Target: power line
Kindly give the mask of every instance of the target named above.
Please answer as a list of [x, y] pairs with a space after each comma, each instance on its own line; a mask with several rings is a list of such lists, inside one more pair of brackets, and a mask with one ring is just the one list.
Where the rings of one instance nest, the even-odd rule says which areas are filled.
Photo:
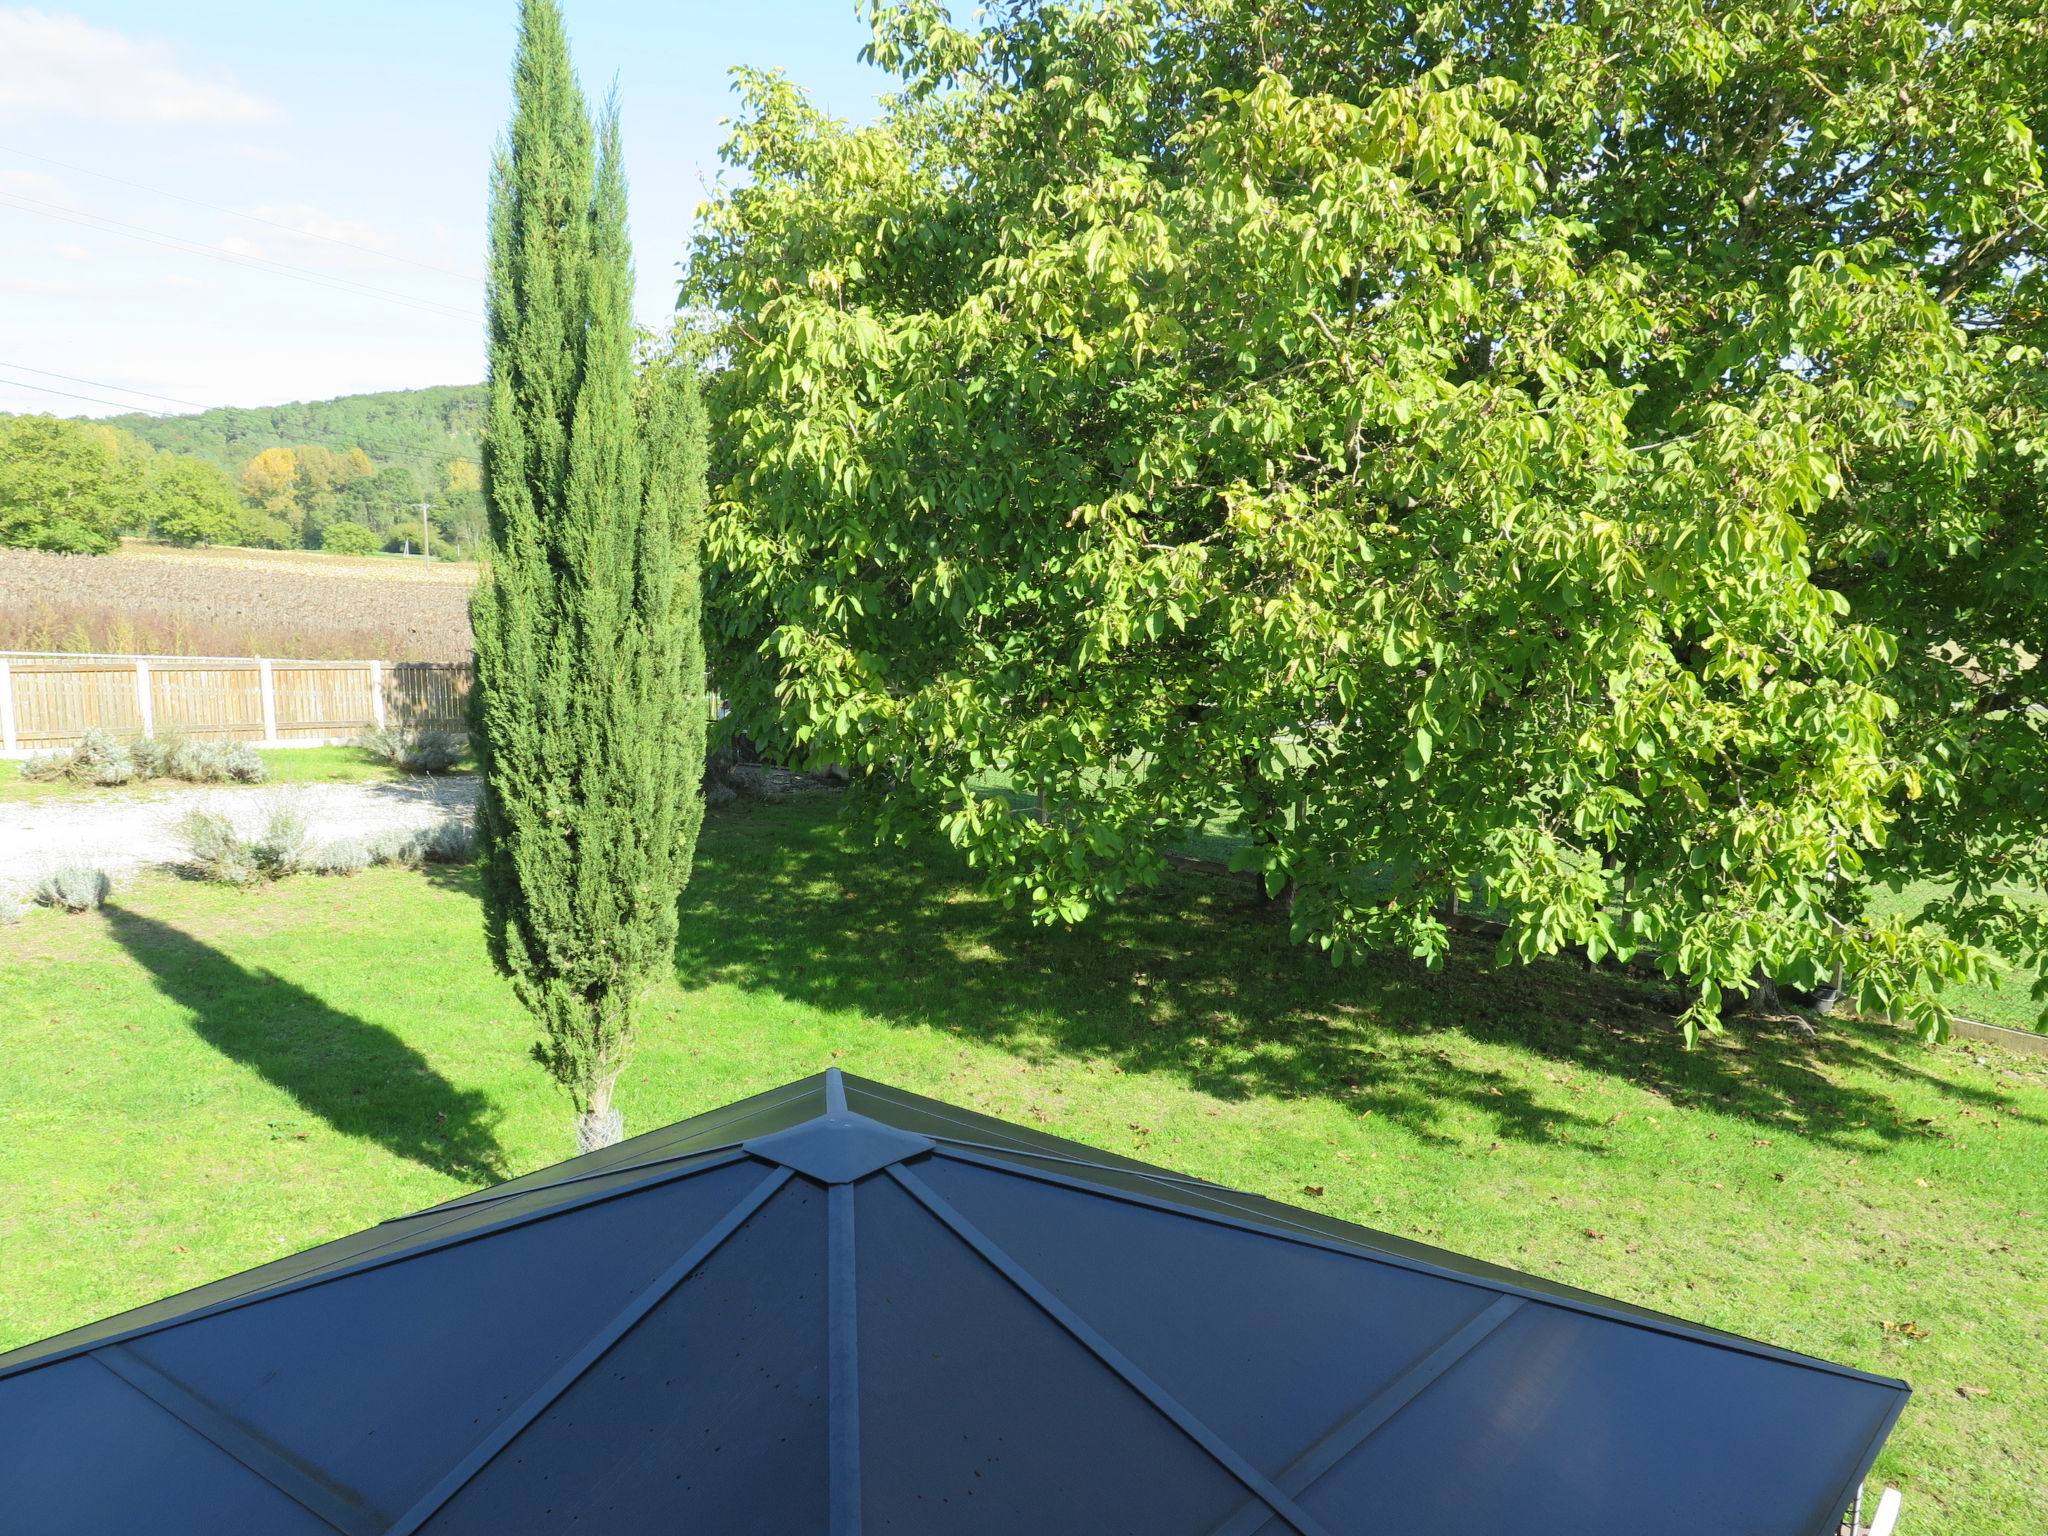
[[79, 166], [44, 155], [10, 146], [0, 146], [6, 153], [24, 156], [67, 170], [96, 177], [240, 218], [268, 225], [301, 237], [314, 239], [456, 277], [472, 283], [478, 280], [476, 274], [420, 260], [331, 236], [323, 235], [275, 220], [101, 171]]
[[106, 382], [66, 375], [56, 372], [13, 363], [0, 360], [0, 366], [106, 389], [119, 393], [137, 395], [191, 407], [196, 410], [205, 411], [215, 408], [195, 402], [132, 389]]
[[107, 400], [97, 397], [81, 395], [74, 392], [58, 390], [20, 380], [0, 378], [0, 384], [60, 396], [113, 406], [126, 412], [159, 416], [165, 416], [171, 414], [135, 406], [130, 403]]
[[48, 217], [115, 232], [126, 237], [350, 293], [377, 298], [432, 313], [467, 320], [476, 319], [475, 314], [434, 301], [411, 298], [345, 278], [305, 272], [265, 258], [230, 253], [94, 214], [64, 209], [40, 200], [13, 194], [0, 194], [0, 204]]

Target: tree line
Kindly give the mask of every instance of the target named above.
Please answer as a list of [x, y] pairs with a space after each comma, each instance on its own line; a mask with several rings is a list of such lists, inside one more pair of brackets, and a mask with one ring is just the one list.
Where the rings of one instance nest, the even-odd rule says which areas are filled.
[[131, 432], [158, 449], [208, 459], [232, 472], [264, 449], [315, 443], [337, 451], [359, 448], [380, 464], [403, 464], [430, 481], [441, 463], [452, 458], [476, 459], [485, 395], [480, 384], [382, 392], [256, 408], [220, 408], [179, 416], [126, 415], [104, 418], [105, 423]]
[[209, 458], [158, 449], [122, 426], [46, 416], [0, 417], [0, 545], [89, 554], [110, 553], [125, 533], [181, 544], [226, 544], [266, 548], [310, 548], [356, 555], [398, 549], [473, 557], [485, 534], [480, 469], [475, 457], [443, 457], [424, 470], [407, 463], [380, 464], [358, 445], [339, 450], [318, 443], [268, 446], [227, 467]]

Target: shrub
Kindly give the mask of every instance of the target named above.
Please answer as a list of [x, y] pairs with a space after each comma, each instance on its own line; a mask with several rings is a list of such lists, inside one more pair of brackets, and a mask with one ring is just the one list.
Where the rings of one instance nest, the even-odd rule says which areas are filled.
[[381, 542], [376, 534], [363, 525], [350, 522], [338, 522], [328, 526], [321, 535], [321, 548], [325, 551], [344, 555], [365, 556], [376, 552]]
[[35, 888], [35, 899], [44, 905], [81, 913], [99, 908], [111, 892], [111, 879], [104, 871], [86, 866], [71, 865], [59, 868], [43, 878]]
[[226, 884], [244, 886], [257, 883], [262, 877], [250, 844], [242, 838], [229, 818], [217, 813], [193, 810], [173, 825], [173, 832], [185, 846], [191, 865], [205, 877]]
[[199, 742], [182, 744], [166, 776], [194, 782], [236, 782], [253, 784], [267, 782], [270, 772], [269, 765], [254, 748], [243, 742]]
[[467, 748], [466, 737], [459, 733], [439, 730], [412, 730], [385, 729], [364, 732], [355, 739], [355, 744], [405, 771], [432, 774], [446, 772], [461, 760]]
[[272, 810], [261, 833], [250, 845], [253, 860], [260, 873], [267, 879], [281, 879], [309, 867], [313, 853], [308, 825], [304, 815], [294, 807], [280, 806]]
[[473, 822], [462, 816], [451, 816], [429, 827], [406, 831], [390, 831], [373, 838], [366, 844], [372, 864], [416, 868], [429, 863], [461, 864], [475, 858], [476, 836]]
[[182, 738], [173, 733], [166, 732], [153, 735], [140, 736], [127, 746], [138, 778], [147, 779], [174, 777], [172, 770], [185, 746]]
[[307, 869], [316, 874], [344, 877], [351, 877], [369, 868], [374, 861], [370, 847], [358, 839], [342, 839], [323, 845], [312, 853], [307, 862]]
[[20, 771], [22, 779], [41, 782], [67, 781], [105, 786], [125, 784], [138, 775], [137, 763], [129, 748], [105, 730], [93, 729], [86, 732], [78, 744], [67, 751], [38, 755], [25, 761]]
[[68, 752], [53, 752], [30, 756], [22, 762], [18, 774], [22, 780], [32, 782], [52, 782], [65, 778], [73, 756]]
[[241, 742], [192, 742], [168, 732], [124, 742], [97, 728], [86, 733], [77, 746], [66, 752], [40, 755], [23, 764], [22, 778], [43, 782], [68, 781], [109, 787], [150, 779], [167, 778], [199, 783], [262, 783], [269, 777], [268, 765], [254, 749]]
[[372, 865], [395, 865], [403, 867], [415, 866], [421, 861], [415, 843], [415, 833], [393, 829], [370, 838], [365, 845]]
[[476, 853], [476, 834], [473, 822], [463, 817], [451, 817], [416, 835], [421, 856], [426, 862], [455, 864], [469, 862]]
[[366, 838], [346, 838], [315, 846], [310, 840], [306, 818], [295, 808], [286, 806], [273, 809], [260, 836], [245, 840], [227, 816], [196, 810], [187, 814], [172, 829], [186, 846], [189, 863], [207, 878], [229, 884], [247, 886], [278, 880], [302, 872], [347, 878], [375, 865], [417, 868], [429, 863], [463, 864], [475, 857], [475, 830], [469, 818], [454, 815], [428, 828], [389, 831]]

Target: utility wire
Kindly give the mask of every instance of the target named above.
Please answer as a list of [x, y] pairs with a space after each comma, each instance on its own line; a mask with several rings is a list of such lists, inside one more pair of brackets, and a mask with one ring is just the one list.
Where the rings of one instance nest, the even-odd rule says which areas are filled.
[[314, 239], [474, 282], [478, 280], [476, 274], [378, 249], [336, 237], [323, 235], [275, 220], [101, 171], [94, 170], [13, 146], [0, 145], [0, 151], [33, 159], [67, 170], [96, 177], [240, 218], [272, 226], [301, 237]]
[[268, 259], [227, 252], [158, 233], [98, 215], [63, 209], [53, 204], [15, 194], [0, 194], [0, 205], [16, 207], [29, 212], [122, 234], [126, 237], [350, 293], [377, 298], [432, 313], [472, 321], [475, 313], [429, 300], [414, 299], [345, 278], [309, 273]]
[[165, 416], [171, 413], [155, 411], [125, 403], [54, 389], [20, 380], [0, 378], [0, 384], [60, 396], [114, 406], [129, 413]]
[[47, 377], [53, 377], [125, 394], [137, 395], [191, 407], [199, 411], [206, 411], [215, 408], [174, 397], [166, 397], [150, 392], [135, 390], [102, 381], [82, 378], [0, 360], [0, 367], [33, 373]]

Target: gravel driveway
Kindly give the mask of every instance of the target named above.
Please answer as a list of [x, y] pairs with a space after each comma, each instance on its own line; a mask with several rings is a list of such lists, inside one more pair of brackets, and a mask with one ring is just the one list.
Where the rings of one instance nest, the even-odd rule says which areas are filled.
[[477, 802], [478, 779], [462, 776], [397, 782], [194, 788], [105, 793], [88, 798], [0, 803], [0, 895], [19, 896], [53, 868], [74, 863], [95, 866], [117, 876], [147, 864], [179, 861], [185, 852], [169, 829], [192, 808], [225, 813], [246, 833], [256, 832], [273, 809], [288, 804], [304, 814], [316, 843], [431, 825], [453, 815], [469, 815]]

